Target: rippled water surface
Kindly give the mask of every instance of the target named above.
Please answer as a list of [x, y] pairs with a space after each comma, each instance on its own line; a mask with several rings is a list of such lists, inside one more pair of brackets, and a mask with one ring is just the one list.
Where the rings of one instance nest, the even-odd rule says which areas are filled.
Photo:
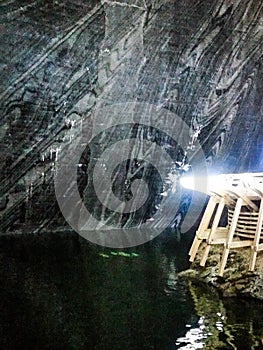
[[221, 299], [215, 291], [177, 279], [177, 271], [187, 268], [187, 251], [189, 244], [184, 238], [179, 244], [172, 241], [164, 243], [159, 239], [145, 245], [124, 251], [105, 249], [89, 244], [78, 236], [49, 234], [45, 236], [25, 236], [1, 238], [0, 255], [1, 260], [0, 269], [0, 349], [77, 349], [110, 349], [114, 350], [145, 349], [263, 349], [263, 303], [233, 299]]

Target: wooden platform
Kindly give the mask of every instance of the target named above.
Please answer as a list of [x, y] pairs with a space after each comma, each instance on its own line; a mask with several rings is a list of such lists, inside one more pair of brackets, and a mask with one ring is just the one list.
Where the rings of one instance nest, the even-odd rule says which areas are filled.
[[[201, 243], [205, 241], [205, 248], [200, 261], [200, 266], [205, 266], [209, 253], [210, 249], [212, 245], [222, 245], [222, 257], [219, 268], [219, 275], [223, 276], [229, 253], [231, 249], [250, 247], [251, 251], [251, 257], [247, 267], [252, 272], [255, 268], [257, 253], [263, 249], [263, 232], [262, 228], [263, 216], [263, 173], [251, 173], [249, 174], [226, 174], [218, 176], [218, 180], [209, 185], [208, 194], [210, 198], [206, 208], [189, 253], [191, 263], [195, 258]], [[228, 222], [226, 226], [220, 227], [220, 220], [225, 209], [227, 210]]]

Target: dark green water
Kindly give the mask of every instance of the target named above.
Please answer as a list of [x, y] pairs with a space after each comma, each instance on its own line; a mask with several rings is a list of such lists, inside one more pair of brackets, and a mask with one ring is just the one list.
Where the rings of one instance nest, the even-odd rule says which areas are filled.
[[126, 250], [125, 253], [136, 252], [140, 256], [116, 256], [116, 250], [104, 249], [91, 245], [76, 235], [54, 235], [34, 236], [5, 237], [0, 239], [0, 349], [42, 349], [75, 349], [121, 350], [140, 349], [263, 349], [263, 303], [230, 299], [220, 299], [215, 290], [205, 289], [177, 279], [177, 271], [187, 267], [187, 242], [160, 244], [161, 240], [150, 243], [132, 250]]

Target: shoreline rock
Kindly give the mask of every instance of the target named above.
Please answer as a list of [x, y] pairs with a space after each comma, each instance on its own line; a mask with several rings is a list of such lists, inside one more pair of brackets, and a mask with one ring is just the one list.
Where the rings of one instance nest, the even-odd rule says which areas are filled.
[[257, 259], [255, 271], [248, 271], [248, 267], [250, 254], [250, 249], [235, 250], [231, 251], [223, 277], [218, 276], [218, 268], [222, 253], [222, 247], [218, 246], [213, 246], [212, 248], [205, 267], [199, 265], [202, 254], [202, 250], [201, 248], [195, 260], [191, 265], [189, 269], [179, 273], [178, 277], [190, 280], [197, 284], [206, 284], [215, 287], [223, 297], [236, 297], [251, 298], [263, 301], [263, 256], [259, 252]]

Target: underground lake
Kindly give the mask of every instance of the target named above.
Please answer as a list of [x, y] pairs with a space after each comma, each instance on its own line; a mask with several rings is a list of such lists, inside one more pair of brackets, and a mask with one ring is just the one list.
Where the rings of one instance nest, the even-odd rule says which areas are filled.
[[89, 243], [76, 234], [70, 233], [65, 234], [51, 233], [43, 235], [22, 235], [1, 237], [0, 246], [0, 315], [0, 349], [20, 349], [106, 349], [159, 349], [263, 349], [263, 306], [261, 302], [237, 298], [224, 298], [219, 295], [217, 290], [199, 283], [194, 283], [178, 277], [178, 272], [189, 268], [187, 253], [194, 232], [182, 237], [180, 244], [174, 239], [164, 240], [159, 238], [140, 246], [123, 250], [104, 248]]

